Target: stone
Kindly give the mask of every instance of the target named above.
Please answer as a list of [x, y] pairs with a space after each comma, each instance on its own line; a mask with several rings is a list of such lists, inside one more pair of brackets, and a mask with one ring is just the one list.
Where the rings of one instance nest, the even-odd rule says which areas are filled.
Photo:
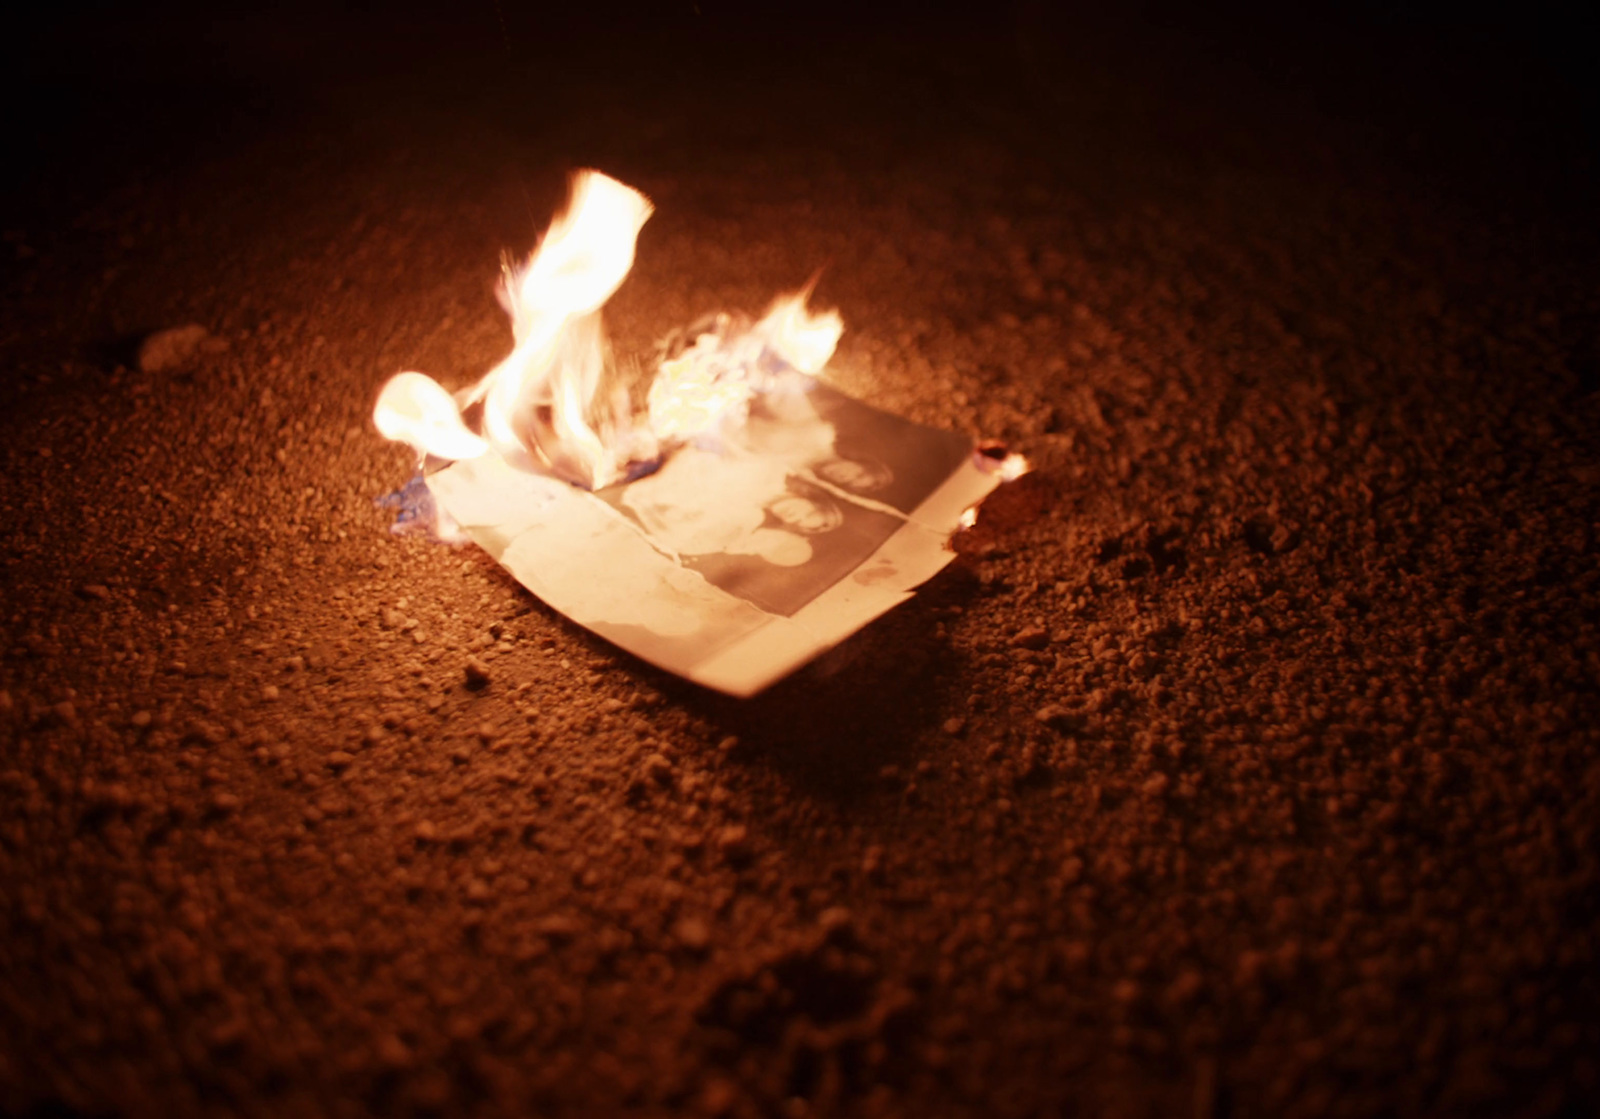
[[213, 339], [205, 327], [197, 324], [187, 324], [158, 331], [146, 337], [140, 345], [137, 358], [138, 369], [145, 373], [163, 372], [183, 366], [203, 351], [213, 351], [223, 345], [219, 339]]

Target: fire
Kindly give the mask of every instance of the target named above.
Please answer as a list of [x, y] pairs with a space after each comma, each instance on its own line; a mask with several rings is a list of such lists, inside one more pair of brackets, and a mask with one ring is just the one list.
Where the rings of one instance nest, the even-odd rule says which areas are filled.
[[488, 444], [465, 427], [453, 398], [443, 387], [422, 373], [405, 372], [395, 376], [386, 384], [374, 413], [374, 419], [379, 432], [392, 441], [409, 443], [424, 453], [447, 459], [475, 458], [488, 450]]
[[[570, 201], [524, 264], [505, 267], [499, 296], [512, 321], [514, 345], [510, 354], [469, 390], [454, 396], [425, 374], [407, 371], [394, 376], [382, 389], [374, 411], [375, 424], [386, 438], [411, 444], [422, 455], [451, 460], [475, 458], [492, 451], [518, 469], [550, 473], [594, 490], [649, 468], [673, 447], [741, 425], [754, 395], [769, 389], [783, 376], [816, 377], [832, 355], [843, 327], [836, 312], [814, 314], [805, 307], [809, 289], [777, 301], [765, 317], [751, 326], [724, 315], [680, 354], [660, 363], [641, 411], [613, 375], [600, 311], [632, 268], [637, 238], [654, 207], [642, 193], [594, 170], [573, 177]], [[463, 417], [463, 409], [482, 403], [480, 432], [471, 431]]]
[[663, 361], [649, 391], [648, 412], [652, 431], [662, 440], [684, 442], [715, 431], [720, 426], [736, 427], [744, 421], [752, 397], [775, 388], [780, 378], [797, 373], [810, 377], [818, 375], [834, 351], [844, 326], [837, 312], [811, 313], [805, 306], [810, 287], [796, 295], [778, 298], [763, 320], [749, 326], [727, 315], [719, 315], [713, 328], [700, 334], [680, 356]]

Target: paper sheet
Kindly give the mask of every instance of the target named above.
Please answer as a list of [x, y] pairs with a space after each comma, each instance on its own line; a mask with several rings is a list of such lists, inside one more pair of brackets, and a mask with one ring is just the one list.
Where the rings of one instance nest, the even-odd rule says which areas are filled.
[[994, 464], [963, 437], [916, 424], [863, 404], [818, 382], [759, 396], [738, 431], [678, 448], [652, 475], [591, 493], [554, 478], [514, 469], [492, 453], [452, 464], [426, 478], [434, 497], [459, 526], [527, 588], [559, 612], [647, 662], [724, 693], [747, 697], [774, 683], [904, 600], [954, 557], [948, 543], [964, 512], [985, 498], [1001, 480]]

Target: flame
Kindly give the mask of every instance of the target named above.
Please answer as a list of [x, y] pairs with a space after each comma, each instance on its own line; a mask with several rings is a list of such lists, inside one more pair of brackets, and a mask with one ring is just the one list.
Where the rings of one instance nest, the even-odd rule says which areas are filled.
[[1032, 464], [1026, 457], [1018, 453], [1010, 453], [999, 464], [998, 474], [1003, 482], [1012, 482], [1026, 474], [1032, 472]]
[[511, 354], [476, 387], [464, 403], [484, 402], [484, 429], [489, 442], [507, 461], [517, 464], [534, 449], [558, 472], [598, 488], [621, 476], [622, 468], [612, 450], [623, 444], [629, 415], [625, 397], [591, 422], [606, 365], [606, 344], [598, 313], [632, 268], [637, 235], [654, 208], [643, 194], [594, 170], [575, 175], [568, 210], [556, 219], [526, 265], [506, 270], [500, 296], [511, 317], [516, 345]]
[[403, 372], [391, 378], [382, 391], [374, 413], [375, 424], [382, 435], [393, 441], [410, 443], [422, 453], [448, 459], [476, 458], [487, 450], [488, 444], [465, 427], [451, 395], [434, 380], [419, 372]]
[[779, 298], [768, 314], [756, 327], [754, 332], [772, 353], [801, 373], [814, 376], [819, 374], [833, 354], [843, 330], [842, 320], [835, 310], [813, 315], [805, 306], [812, 287], [808, 287], [794, 296]]
[[715, 329], [702, 333], [682, 355], [662, 362], [649, 391], [648, 406], [650, 429], [662, 443], [684, 442], [743, 423], [753, 396], [776, 389], [782, 379], [797, 373], [809, 377], [818, 375], [833, 353], [844, 326], [836, 311], [813, 313], [805, 306], [810, 287], [796, 294], [778, 298], [764, 318], [748, 328], [728, 316], [719, 316]]
[[[631, 431], [627, 395], [602, 392], [608, 354], [599, 311], [631, 270], [638, 233], [654, 208], [643, 194], [598, 172], [585, 170], [574, 176], [568, 208], [558, 216], [526, 263], [505, 268], [499, 295], [512, 320], [514, 347], [510, 354], [458, 401], [424, 374], [409, 372], [392, 377], [380, 393], [373, 416], [380, 431], [389, 438], [410, 443], [422, 454], [451, 459], [473, 458], [493, 449], [511, 464], [527, 469], [545, 469], [594, 488], [619, 478], [629, 455], [653, 456], [654, 442]], [[467, 430], [460, 409], [483, 402], [482, 437]]]
[[[381, 434], [444, 460], [474, 458], [491, 450], [519, 469], [549, 472], [594, 489], [627, 476], [631, 466], [656, 460], [674, 447], [742, 423], [755, 394], [774, 390], [785, 378], [817, 376], [832, 356], [843, 328], [837, 312], [812, 313], [805, 304], [811, 288], [781, 299], [754, 325], [724, 316], [680, 355], [659, 364], [642, 417], [636, 414], [625, 387], [606, 388], [609, 352], [599, 312], [632, 268], [638, 234], [654, 208], [643, 194], [594, 170], [574, 175], [569, 202], [525, 264], [505, 268], [499, 295], [512, 320], [513, 351], [459, 400], [421, 372], [398, 373], [381, 390], [373, 416]], [[482, 435], [467, 429], [461, 410], [482, 402]]]

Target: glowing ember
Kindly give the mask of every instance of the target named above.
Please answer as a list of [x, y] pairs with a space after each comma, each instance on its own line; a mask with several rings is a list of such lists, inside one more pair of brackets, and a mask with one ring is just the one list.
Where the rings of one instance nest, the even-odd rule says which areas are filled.
[[[610, 374], [601, 310], [632, 267], [637, 236], [653, 207], [641, 193], [598, 172], [585, 170], [574, 176], [570, 201], [524, 265], [506, 268], [499, 295], [513, 322], [513, 351], [472, 389], [455, 398], [425, 374], [407, 371], [392, 378], [381, 391], [373, 417], [383, 436], [410, 444], [424, 455], [453, 460], [474, 459], [492, 449], [510, 465], [529, 472], [548, 472], [594, 490], [648, 468], [675, 446], [743, 424], [751, 399], [785, 376], [818, 374], [832, 355], [843, 327], [837, 313], [812, 314], [805, 306], [807, 291], [778, 301], [763, 319], [752, 325], [724, 316], [682, 353], [660, 364], [642, 415]], [[462, 409], [482, 402], [481, 434], [469, 430]]]

